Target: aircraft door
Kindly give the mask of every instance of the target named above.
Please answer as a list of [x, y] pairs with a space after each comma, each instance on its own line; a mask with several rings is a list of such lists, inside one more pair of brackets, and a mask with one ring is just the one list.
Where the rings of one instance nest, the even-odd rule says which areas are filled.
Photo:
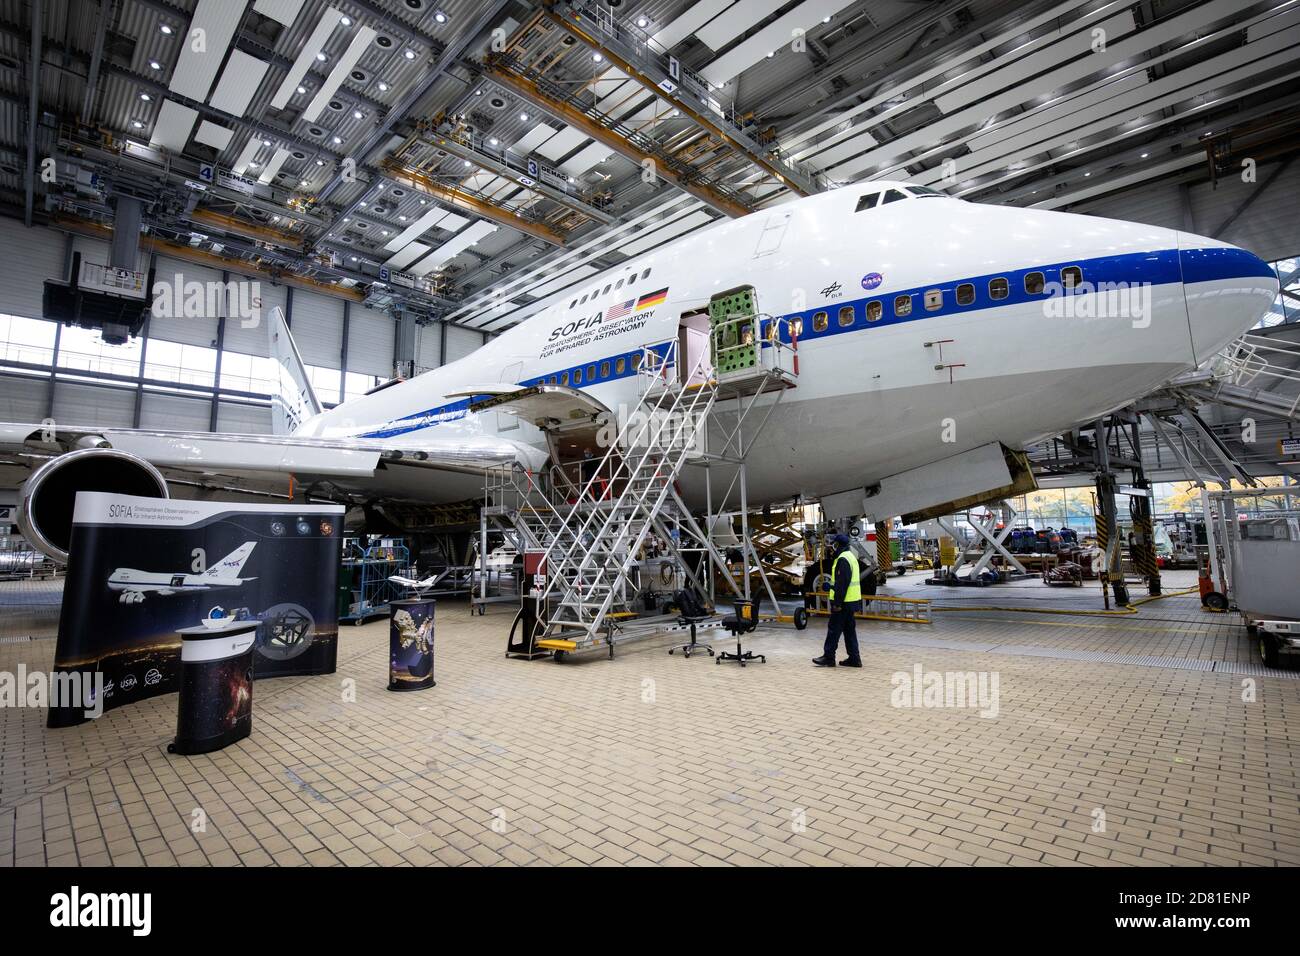
[[[498, 412], [496, 416], [497, 422], [497, 431], [502, 432], [519, 429], [519, 419], [516, 415], [503, 412]], [[502, 384], [517, 384], [522, 371], [522, 361], [511, 364], [504, 370], [500, 380]]]
[[185, 575], [173, 575], [171, 579], [171, 586], [176, 588], [183, 587], [185, 583]]
[[678, 376], [683, 385], [693, 385], [708, 381], [712, 377], [713, 369], [710, 356], [709, 327], [708, 313], [703, 311], [684, 315], [680, 318], [678, 349]]

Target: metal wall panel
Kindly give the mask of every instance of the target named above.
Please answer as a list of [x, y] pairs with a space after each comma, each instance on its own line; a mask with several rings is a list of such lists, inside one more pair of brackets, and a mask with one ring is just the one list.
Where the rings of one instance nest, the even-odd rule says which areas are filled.
[[4, 262], [5, 278], [0, 290], [0, 312], [32, 318], [43, 318], [42, 300], [44, 279], [64, 278], [64, 234], [42, 227], [27, 228], [20, 221], [0, 216], [0, 256]]
[[48, 379], [32, 376], [0, 374], [0, 421], [27, 423], [36, 423], [43, 420], [47, 413]]
[[235, 289], [235, 294], [241, 295], [241, 301], [250, 301], [255, 297], [260, 299], [262, 303], [260, 310], [255, 310], [256, 324], [247, 324], [244, 317], [232, 317], [225, 323], [224, 350], [266, 357], [269, 353], [267, 325], [272, 310], [277, 307], [283, 308], [285, 303], [285, 286], [275, 285], [266, 277], [247, 277], [230, 272], [230, 283], [247, 281], [253, 283], [247, 296]]
[[351, 308], [349, 318], [348, 370], [386, 377], [392, 376], [395, 332], [395, 323], [391, 315], [354, 304]]
[[416, 331], [415, 356], [414, 356], [416, 368], [435, 368], [441, 364], [440, 355], [441, 323], [436, 322], [418, 327]]
[[130, 387], [111, 387], [59, 381], [56, 384], [53, 416], [55, 421], [70, 426], [90, 425], [108, 427], [130, 427], [133, 421], [135, 390]]
[[447, 329], [447, 352], [446, 361], [449, 363], [469, 355], [481, 347], [484, 341], [480, 332], [450, 325]]
[[176, 395], [146, 392], [142, 397], [141, 418], [141, 427], [148, 429], [159, 429], [198, 432], [209, 432], [211, 404], [208, 398], [193, 398]]
[[307, 364], [330, 368], [339, 368], [341, 356], [343, 303], [339, 299], [302, 289], [294, 289], [291, 331], [303, 360]]
[[218, 410], [218, 432], [232, 434], [269, 434], [272, 430], [271, 412], [269, 407], [257, 406], [222, 402]]
[[[212, 287], [208, 283], [221, 283], [221, 273], [204, 267], [159, 255], [156, 259], [154, 309], [150, 319], [149, 338], [205, 347], [212, 347], [217, 339], [219, 310], [213, 308], [207, 290]], [[192, 283], [200, 283], [204, 293], [201, 308], [196, 301], [186, 304], [185, 288], [188, 284], [193, 292]], [[201, 314], [186, 315], [191, 308], [201, 309]]]

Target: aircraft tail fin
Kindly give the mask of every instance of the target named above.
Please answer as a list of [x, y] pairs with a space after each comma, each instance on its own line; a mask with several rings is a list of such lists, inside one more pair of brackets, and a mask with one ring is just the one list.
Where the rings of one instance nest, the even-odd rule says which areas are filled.
[[269, 339], [269, 353], [276, 366], [278, 379], [276, 392], [272, 399], [272, 417], [273, 435], [287, 435], [293, 433], [303, 422], [322, 411], [322, 407], [312, 388], [300, 355], [284, 317], [283, 311], [278, 307], [272, 310], [267, 324]]
[[224, 558], [209, 567], [204, 573], [203, 577], [208, 578], [238, 576], [257, 543], [250, 541], [243, 544]]

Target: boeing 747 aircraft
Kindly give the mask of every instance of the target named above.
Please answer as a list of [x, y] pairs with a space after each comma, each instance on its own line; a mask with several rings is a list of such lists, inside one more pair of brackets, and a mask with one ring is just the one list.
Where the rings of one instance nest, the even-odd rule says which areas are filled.
[[[1057, 212], [971, 203], [899, 181], [851, 185], [717, 224], [607, 270], [520, 312], [519, 322], [467, 357], [325, 411], [315, 398], [287, 328], [277, 311], [267, 322], [284, 381], [274, 405], [276, 434], [267, 436], [59, 426], [56, 444], [43, 443], [39, 424], [0, 424], [0, 459], [32, 469], [22, 491], [19, 522], [33, 543], [55, 558], [65, 557], [73, 497], [79, 488], [166, 496], [171, 481], [186, 494], [286, 493], [292, 474], [297, 489], [398, 520], [404, 506], [481, 499], [483, 469], [510, 461], [535, 470], [559, 453], [537, 422], [594, 419], [635, 403], [644, 385], [637, 364], [651, 351], [678, 342], [684, 360], [696, 355], [712, 297], [749, 285], [773, 335], [799, 350], [797, 386], [784, 396], [747, 460], [750, 503], [845, 496], [880, 517], [907, 514], [1006, 485], [1018, 450], [1112, 412], [1212, 358], [1264, 315], [1278, 291], [1276, 277], [1260, 258], [1221, 241], [1149, 225]], [[703, 501], [700, 483], [682, 475], [688, 502]]]
[[167, 596], [178, 593], [238, 587], [256, 578], [243, 578], [239, 575], [257, 543], [249, 541], [245, 543], [202, 573], [175, 573], [142, 571], [130, 568], [116, 568], [107, 580], [109, 590], [120, 592], [119, 603], [130, 604], [142, 603], [147, 595]]

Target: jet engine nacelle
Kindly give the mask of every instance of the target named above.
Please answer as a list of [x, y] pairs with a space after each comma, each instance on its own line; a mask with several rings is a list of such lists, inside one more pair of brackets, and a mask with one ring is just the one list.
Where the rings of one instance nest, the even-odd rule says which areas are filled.
[[20, 487], [17, 520], [20, 531], [34, 547], [57, 562], [66, 563], [70, 544], [76, 494], [81, 491], [95, 491], [144, 497], [169, 498], [166, 480], [156, 467], [139, 457], [113, 448], [91, 447], [70, 452], [49, 460], [36, 469]]

